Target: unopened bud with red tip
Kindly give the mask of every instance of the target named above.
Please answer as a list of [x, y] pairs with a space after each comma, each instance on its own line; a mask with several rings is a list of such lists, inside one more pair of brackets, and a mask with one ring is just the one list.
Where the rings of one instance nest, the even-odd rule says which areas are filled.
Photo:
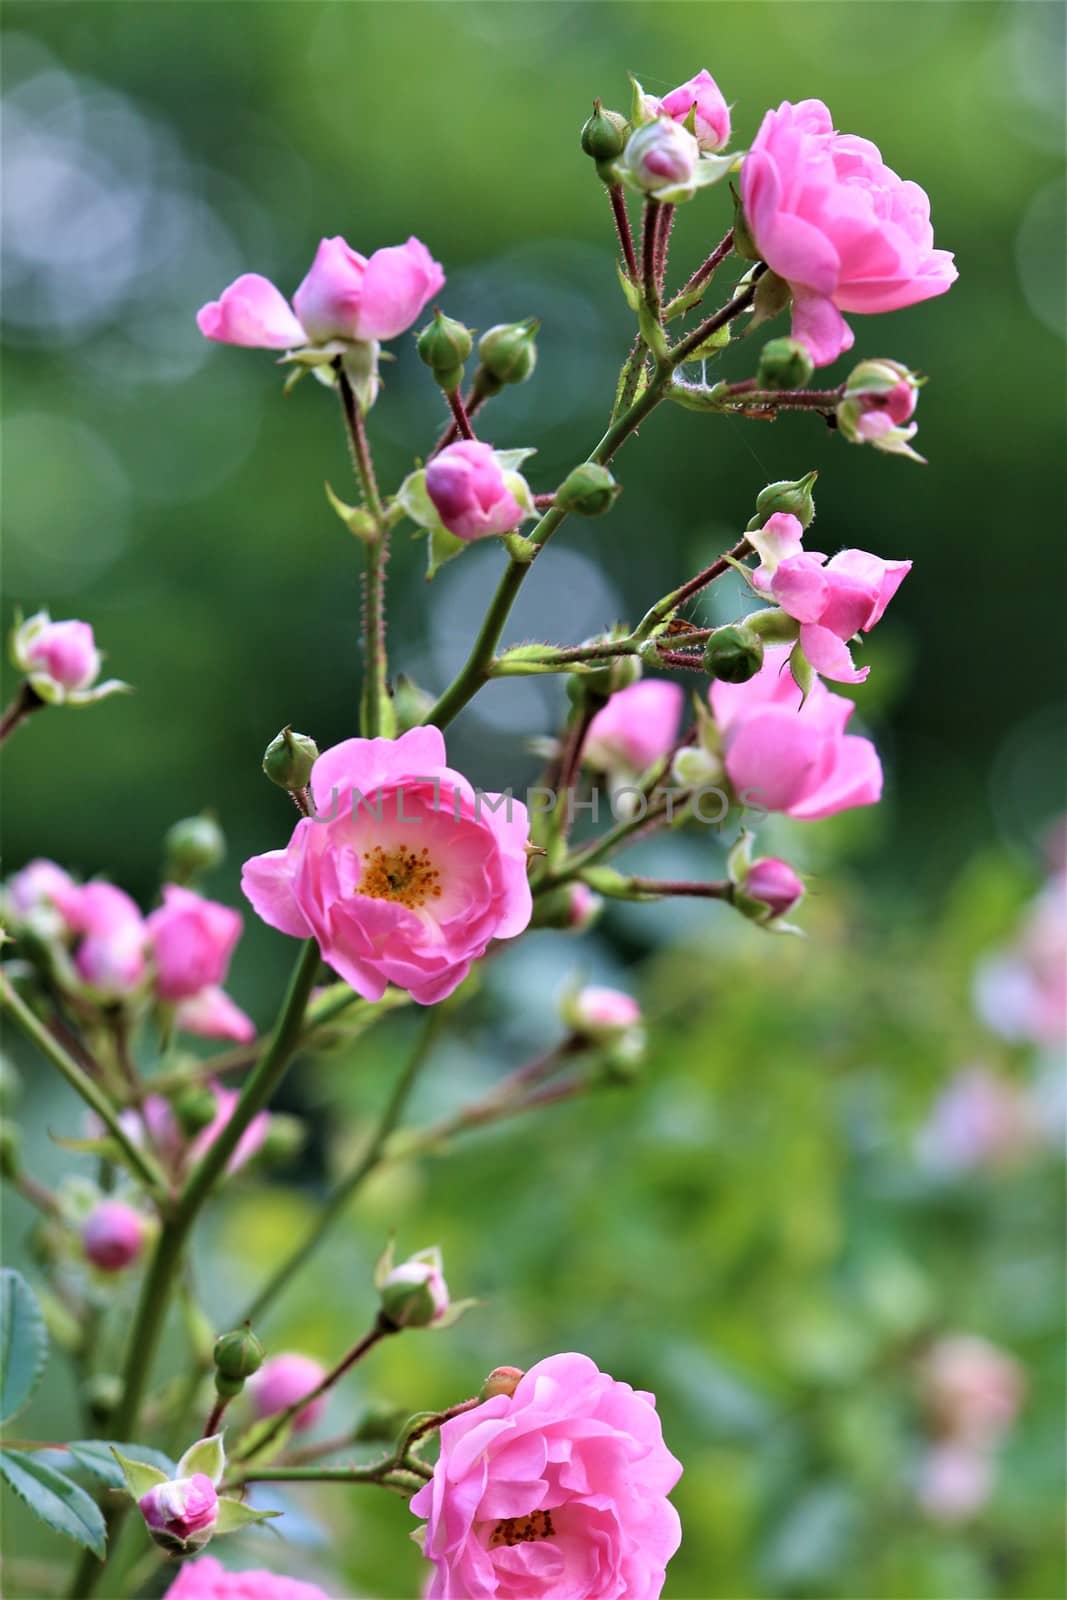
[[573, 469], [556, 491], [555, 499], [557, 507], [566, 512], [588, 517], [597, 517], [609, 511], [621, 492], [621, 488], [608, 469], [594, 462], [588, 461]]
[[922, 462], [923, 458], [912, 449], [909, 442], [917, 431], [917, 425], [911, 420], [917, 401], [921, 381], [901, 363], [883, 359], [862, 362], [851, 373], [846, 383], [843, 398], [835, 411], [839, 429], [849, 442], [869, 444], [883, 452], [901, 454]]
[[601, 101], [595, 99], [592, 113], [583, 126], [581, 133], [581, 146], [583, 151], [600, 165], [611, 162], [621, 155], [625, 147], [629, 122], [623, 114], [605, 109]]
[[567, 996], [562, 1007], [563, 1019], [576, 1035], [592, 1043], [608, 1043], [641, 1026], [642, 1014], [638, 1001], [625, 992], [604, 986], [587, 986]]
[[811, 380], [815, 365], [807, 348], [801, 341], [787, 336], [769, 340], [760, 353], [757, 376], [758, 386], [763, 389], [780, 390], [792, 390], [802, 388]]
[[263, 770], [270, 780], [282, 788], [295, 793], [303, 791], [309, 783], [312, 768], [319, 754], [316, 744], [309, 736], [294, 732], [291, 727], [287, 726], [269, 743], [263, 758]]
[[757, 633], [742, 623], [717, 628], [709, 637], [703, 656], [704, 670], [713, 678], [719, 681], [735, 684], [747, 682], [759, 672], [764, 660], [764, 645]]
[[203, 1472], [158, 1484], [141, 1497], [138, 1503], [152, 1540], [175, 1556], [195, 1552], [209, 1542], [218, 1519], [218, 1494], [212, 1479]]
[[181, 819], [167, 831], [164, 840], [165, 876], [167, 881], [187, 885], [220, 865], [225, 857], [225, 839], [219, 824], [209, 812], [197, 816]]
[[478, 355], [482, 370], [480, 381], [495, 389], [507, 384], [516, 384], [526, 381], [535, 370], [537, 358], [536, 336], [541, 322], [536, 317], [515, 323], [494, 325], [483, 334], [478, 344]]
[[440, 1250], [435, 1247], [420, 1252], [398, 1265], [389, 1267], [378, 1284], [382, 1318], [394, 1328], [427, 1327], [439, 1322], [446, 1316], [450, 1306], [449, 1291], [443, 1275], [443, 1265]]
[[783, 480], [767, 485], [757, 496], [755, 516], [750, 521], [748, 531], [754, 531], [764, 526], [768, 519], [776, 513], [788, 513], [796, 517], [805, 530], [814, 519], [815, 509], [812, 491], [818, 475], [814, 469], [799, 480]]
[[787, 862], [779, 858], [759, 858], [750, 865], [739, 887], [735, 902], [742, 911], [753, 920], [765, 923], [774, 921], [790, 912], [804, 896], [804, 885], [798, 874]]
[[109, 1273], [119, 1272], [133, 1265], [141, 1256], [147, 1238], [148, 1226], [145, 1218], [135, 1208], [117, 1200], [105, 1199], [90, 1212], [81, 1228], [81, 1243], [87, 1260], [100, 1270]]
[[523, 1370], [513, 1366], [503, 1366], [494, 1369], [485, 1380], [480, 1391], [480, 1399], [484, 1402], [503, 1395], [511, 1398], [525, 1374]]
[[445, 315], [437, 309], [432, 320], [417, 336], [417, 347], [420, 357], [431, 369], [437, 382], [446, 393], [454, 392], [462, 382], [463, 365], [470, 355], [473, 344], [471, 332], [464, 324]]
[[221, 1336], [216, 1340], [213, 1353], [216, 1392], [221, 1398], [230, 1399], [240, 1393], [247, 1379], [261, 1368], [265, 1354], [263, 1346], [247, 1322], [243, 1327]]

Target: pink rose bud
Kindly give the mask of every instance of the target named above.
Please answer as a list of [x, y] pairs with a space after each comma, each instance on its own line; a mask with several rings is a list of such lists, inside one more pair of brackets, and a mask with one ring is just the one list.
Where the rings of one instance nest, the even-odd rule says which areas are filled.
[[731, 128], [729, 108], [715, 82], [705, 68], [696, 75], [658, 101], [658, 111], [679, 123], [685, 123], [693, 111], [696, 141], [702, 151], [717, 152], [729, 142]]
[[641, 1008], [636, 1000], [625, 992], [602, 986], [585, 986], [565, 1002], [565, 1020], [577, 1033], [599, 1042], [610, 1041], [640, 1025], [642, 1020]]
[[142, 1254], [147, 1232], [145, 1219], [132, 1207], [120, 1201], [108, 1199], [96, 1206], [82, 1226], [81, 1241], [87, 1259], [95, 1266], [105, 1272], [118, 1272], [134, 1264]]
[[425, 475], [426, 491], [445, 528], [455, 536], [468, 542], [513, 531], [528, 514], [507, 480], [519, 475], [506, 473], [492, 447], [486, 443], [464, 440], [448, 446], [429, 462]]
[[804, 888], [802, 881], [792, 867], [781, 858], [761, 858], [752, 863], [744, 879], [742, 887], [745, 898], [755, 902], [762, 908], [761, 920], [771, 921], [788, 913], [803, 898]]
[[443, 1275], [440, 1251], [431, 1248], [391, 1268], [378, 1284], [383, 1317], [395, 1327], [428, 1327], [440, 1321], [449, 1310], [450, 1300], [448, 1288]]
[[679, 684], [660, 679], [646, 679], [617, 691], [591, 720], [583, 750], [583, 758], [587, 764], [601, 771], [640, 774], [668, 754], [677, 741], [685, 700], [684, 690]]
[[120, 998], [133, 992], [139, 987], [146, 973], [146, 927], [139, 908], [125, 892], [106, 882], [92, 882], [77, 888], [64, 898], [64, 914], [73, 933], [82, 937], [75, 954], [75, 967], [85, 983], [109, 998]]
[[696, 139], [679, 123], [667, 116], [661, 116], [635, 129], [627, 144], [623, 161], [633, 182], [647, 193], [655, 194], [659, 190], [687, 186], [694, 180], [700, 155], [700, 147]]
[[256, 1037], [256, 1027], [251, 1018], [239, 1008], [223, 990], [216, 986], [208, 986], [178, 1003], [175, 1012], [175, 1025], [178, 1029], [204, 1038], [233, 1040], [239, 1043], [247, 1043]]
[[98, 675], [101, 657], [95, 646], [92, 626], [78, 619], [45, 623], [26, 644], [24, 655], [31, 673], [41, 673], [66, 690], [80, 690], [89, 687]]
[[852, 443], [867, 443], [884, 452], [902, 454], [919, 461], [924, 460], [911, 447], [909, 442], [918, 430], [911, 420], [916, 407], [920, 385], [915, 375], [899, 363], [886, 360], [862, 362], [850, 375], [836, 413], [839, 430]]
[[487, 1377], [480, 1392], [482, 1401], [490, 1400], [500, 1395], [512, 1396], [524, 1376], [524, 1371], [515, 1367], [503, 1366], [494, 1369]]
[[212, 1479], [204, 1473], [196, 1473], [190, 1476], [157, 1484], [137, 1501], [148, 1529], [154, 1540], [165, 1548], [179, 1552], [193, 1550], [207, 1543], [215, 1527], [218, 1511], [218, 1495]]
[[177, 1577], [165, 1593], [164, 1600], [331, 1600], [319, 1586], [301, 1580], [259, 1569], [226, 1570], [213, 1556], [202, 1555], [197, 1560], [184, 1563]]
[[13, 925], [31, 925], [43, 939], [58, 939], [69, 931], [63, 906], [78, 892], [73, 880], [61, 867], [46, 858], [37, 858], [11, 876], [4, 888], [0, 903]]
[[[326, 1370], [319, 1362], [302, 1354], [289, 1352], [269, 1359], [248, 1381], [245, 1391], [250, 1395], [254, 1414], [258, 1420], [286, 1410], [316, 1389], [326, 1375]], [[292, 1424], [293, 1432], [303, 1432], [313, 1427], [326, 1409], [328, 1397], [324, 1394], [315, 1398], [295, 1414]]]
[[204, 898], [193, 891], [174, 884], [163, 886], [163, 904], [146, 918], [156, 976], [156, 990], [161, 999], [173, 1001], [185, 999], [222, 982], [227, 972], [232, 951], [241, 933], [242, 917], [235, 910]]
[[681, 1542], [680, 1520], [667, 1497], [681, 1475], [681, 1466], [665, 1446], [653, 1396], [613, 1379], [582, 1354], [555, 1354], [527, 1371], [510, 1394], [504, 1392], [446, 1422], [440, 1429], [440, 1451], [432, 1479], [410, 1501], [412, 1513], [427, 1520], [423, 1552], [434, 1567], [428, 1600], [477, 1595], [521, 1596], [523, 1600], [632, 1596], [634, 1600], [657, 1600], [664, 1585], [666, 1566]]
[[321, 754], [312, 771], [311, 790], [316, 817], [299, 820], [288, 847], [246, 861], [241, 887], [262, 920], [292, 937], [316, 937], [328, 964], [364, 998], [378, 1001], [390, 982], [407, 991], [418, 1004], [432, 1004], [452, 993], [494, 939], [515, 937], [529, 925], [533, 905], [527, 872], [528, 815], [524, 804], [509, 797], [476, 793], [464, 777], [446, 765], [445, 739], [437, 728], [417, 727], [394, 740], [351, 739]]
[[568, 925], [574, 932], [583, 932], [593, 925], [599, 916], [603, 906], [603, 898], [581, 882], [574, 882], [568, 886]]
[[713, 683], [709, 701], [723, 740], [723, 753], [727, 776], [741, 804], [767, 812], [780, 812], [801, 820], [816, 820], [856, 806], [875, 804], [881, 797], [882, 773], [877, 753], [868, 739], [844, 733], [854, 708], [851, 702], [830, 692], [817, 678], [805, 699], [786, 668], [790, 646], [768, 647], [762, 669], [744, 684]]
[[877, 148], [867, 140], [835, 132], [829, 109], [816, 99], [768, 111], [742, 166], [740, 185], [746, 225], [764, 262], [791, 287], [793, 299], [792, 335], [806, 345], [816, 366], [826, 366], [852, 345], [854, 337], [841, 312], [878, 313], [901, 309], [945, 292], [958, 277], [951, 253], [934, 248], [928, 197], [916, 183], [904, 181], [884, 164]]

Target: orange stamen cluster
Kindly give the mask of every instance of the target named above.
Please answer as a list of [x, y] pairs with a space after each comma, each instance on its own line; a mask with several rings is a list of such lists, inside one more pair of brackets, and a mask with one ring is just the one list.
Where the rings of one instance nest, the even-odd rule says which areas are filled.
[[379, 845], [372, 848], [364, 858], [359, 890], [368, 897], [389, 900], [410, 909], [420, 908], [427, 900], [441, 897], [440, 873], [432, 866], [427, 848], [415, 851], [400, 845], [388, 851]]

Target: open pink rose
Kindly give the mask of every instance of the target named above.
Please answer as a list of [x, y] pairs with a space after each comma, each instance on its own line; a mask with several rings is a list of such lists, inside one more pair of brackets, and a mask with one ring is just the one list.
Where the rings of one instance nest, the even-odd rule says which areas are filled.
[[850, 549], [841, 551], [827, 562], [824, 556], [804, 551], [779, 563], [770, 581], [770, 592], [783, 610], [800, 622], [800, 643], [805, 656], [818, 673], [835, 681], [855, 683], [865, 681], [871, 668], [855, 669], [846, 643], [858, 632], [869, 632], [877, 623], [913, 564], [909, 561], [886, 561], [866, 551]]
[[426, 491], [446, 529], [456, 537], [468, 542], [513, 531], [528, 513], [514, 493], [506, 472], [491, 444], [463, 439], [441, 450], [427, 465], [425, 477]]
[[231, 908], [206, 899], [193, 891], [174, 884], [163, 886], [163, 904], [148, 916], [147, 923], [156, 975], [156, 987], [160, 998], [173, 1001], [185, 999], [224, 979], [242, 926], [241, 914]]
[[165, 1593], [164, 1600], [331, 1600], [324, 1591], [316, 1585], [260, 1569], [225, 1570], [216, 1558], [206, 1555], [183, 1565], [177, 1577]]
[[643, 772], [672, 749], [677, 739], [684, 705], [684, 692], [680, 685], [660, 679], [647, 679], [616, 692], [591, 721], [583, 751], [584, 760], [600, 770], [615, 771], [621, 768], [634, 774]]
[[705, 68], [658, 101], [645, 96], [645, 106], [684, 124], [693, 110], [695, 134], [701, 151], [718, 152], [729, 142], [731, 128], [729, 108], [718, 86]]
[[852, 807], [876, 803], [881, 797], [882, 771], [876, 750], [868, 739], [844, 732], [854, 708], [850, 701], [829, 691], [817, 678], [805, 701], [786, 667], [790, 646], [768, 647], [762, 668], [753, 678], [738, 686], [716, 680], [710, 691], [711, 707], [723, 736], [725, 765], [730, 781], [742, 802], [769, 812], [781, 812], [804, 821], [823, 818]]
[[789, 284], [793, 297], [792, 335], [806, 345], [817, 367], [828, 364], [853, 345], [853, 335], [841, 312], [876, 313], [900, 309], [945, 292], [958, 276], [951, 253], [934, 248], [928, 197], [919, 185], [905, 181], [884, 164], [876, 146], [863, 138], [835, 133], [830, 112], [820, 100], [807, 100], [768, 111], [742, 167], [740, 183], [746, 221], [761, 255], [771, 269]]
[[214, 302], [207, 303], [196, 315], [199, 329], [208, 339], [236, 345], [283, 350], [337, 340], [365, 343], [394, 338], [412, 325], [426, 304], [445, 282], [441, 267], [418, 239], [412, 237], [403, 245], [381, 249], [368, 258], [351, 249], [341, 237], [321, 240], [313, 265], [293, 297], [292, 309], [276, 286], [260, 274], [243, 274]]
[[395, 739], [352, 739], [330, 749], [317, 759], [310, 778], [315, 814], [298, 822], [287, 848], [251, 858], [244, 866], [242, 888], [258, 914], [270, 925], [294, 937], [316, 937], [325, 961], [364, 998], [377, 1001], [391, 982], [421, 1004], [432, 1004], [452, 993], [493, 939], [514, 937], [526, 928], [533, 910], [525, 863], [529, 827], [526, 807], [509, 796], [477, 793], [462, 775], [447, 766], [444, 739], [435, 727], [418, 727]]
[[497, 1600], [654, 1600], [661, 1594], [666, 1565], [680, 1544], [680, 1519], [667, 1498], [682, 1470], [664, 1444], [653, 1397], [605, 1375], [584, 1355], [569, 1353], [548, 1357], [526, 1372], [511, 1394], [502, 1393], [443, 1425], [440, 1431], [441, 1450], [432, 1479], [411, 1500], [412, 1513], [427, 1520], [424, 1552], [435, 1568], [427, 1600], [457, 1600], [461, 1596]]

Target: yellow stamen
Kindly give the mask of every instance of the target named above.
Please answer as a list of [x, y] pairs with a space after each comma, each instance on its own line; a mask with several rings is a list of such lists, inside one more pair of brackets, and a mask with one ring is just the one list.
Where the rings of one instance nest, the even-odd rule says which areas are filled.
[[372, 848], [364, 858], [359, 890], [365, 896], [388, 900], [412, 909], [420, 907], [428, 900], [441, 897], [440, 873], [432, 866], [428, 851], [425, 847], [417, 851], [399, 845], [388, 851], [379, 845]]

